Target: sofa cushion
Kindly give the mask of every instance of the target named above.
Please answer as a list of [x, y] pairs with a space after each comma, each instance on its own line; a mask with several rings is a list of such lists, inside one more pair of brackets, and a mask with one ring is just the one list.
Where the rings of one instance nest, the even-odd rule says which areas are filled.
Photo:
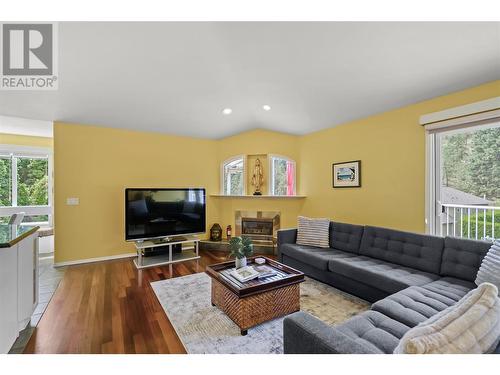
[[281, 254], [289, 257], [324, 271], [327, 271], [329, 260], [333, 259], [354, 257], [354, 254], [330, 248], [327, 249], [295, 244], [283, 244], [280, 249]]
[[354, 253], [358, 253], [364, 227], [360, 225], [346, 224], [348, 223], [330, 222], [330, 247], [344, 251]]
[[377, 353], [392, 353], [397, 346], [400, 340], [410, 328], [401, 323], [386, 316], [376, 311], [367, 311], [358, 315], [335, 327], [339, 331], [343, 333], [361, 346], [370, 348]]
[[377, 227], [365, 226], [363, 234], [359, 254], [401, 265], [413, 268], [421, 271], [439, 274], [442, 253], [444, 242], [443, 238], [427, 235], [412, 233]]
[[472, 289], [476, 288], [476, 285], [472, 282], [450, 277], [443, 277], [431, 283], [422, 286], [424, 289], [435, 292], [455, 301], [459, 300], [467, 293]]
[[474, 281], [475, 279], [483, 258], [491, 247], [491, 243], [480, 241], [449, 237], [444, 238], [444, 248], [440, 273], [443, 276], [450, 276], [469, 281]]
[[410, 286], [427, 284], [439, 278], [439, 276], [407, 267], [364, 256], [355, 256], [353, 257], [338, 257], [330, 260], [328, 264], [328, 269], [332, 272], [337, 273], [365, 284], [373, 286], [388, 293], [395, 293]]
[[372, 309], [380, 312], [410, 327], [413, 327], [441, 311], [458, 302], [471, 288], [452, 282], [455, 280], [438, 280], [424, 286], [415, 286], [407, 288], [399, 292], [389, 296], [373, 304]]

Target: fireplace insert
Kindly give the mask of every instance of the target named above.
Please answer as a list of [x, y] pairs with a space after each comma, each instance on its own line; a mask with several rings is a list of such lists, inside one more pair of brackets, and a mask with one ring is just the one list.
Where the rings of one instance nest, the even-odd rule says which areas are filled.
[[273, 236], [273, 219], [263, 218], [242, 218], [242, 227], [241, 229], [242, 235], [254, 236]]

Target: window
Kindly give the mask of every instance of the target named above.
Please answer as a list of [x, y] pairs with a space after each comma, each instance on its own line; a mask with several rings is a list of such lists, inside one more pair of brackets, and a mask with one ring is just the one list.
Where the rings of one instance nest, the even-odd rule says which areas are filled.
[[459, 130], [445, 131], [441, 132], [436, 135], [437, 152], [440, 163], [437, 174], [438, 184], [436, 191], [440, 208], [438, 212], [439, 234], [460, 237], [484, 240], [492, 240], [500, 236], [500, 185], [500, 123], [484, 127], [477, 126]]
[[40, 148], [36, 148], [4, 145], [0, 145], [0, 212], [1, 222], [5, 222], [14, 213], [22, 212], [26, 213], [22, 223], [38, 223], [51, 222], [51, 217], [52, 213], [51, 204], [52, 199], [51, 194], [52, 189], [51, 172], [51, 159], [50, 150]]
[[10, 156], [0, 156], [0, 206], [12, 206], [12, 161]]
[[431, 234], [491, 241], [500, 238], [500, 110], [491, 109], [485, 110], [486, 105], [499, 105], [500, 100], [495, 104], [490, 100], [422, 116], [421, 121], [427, 132], [427, 155], [426, 224]]
[[269, 189], [270, 195], [287, 196], [291, 196], [296, 195], [296, 166], [295, 161], [285, 157], [269, 155], [270, 167], [270, 187]]
[[227, 195], [245, 195], [246, 190], [245, 187], [245, 160], [243, 156], [238, 156], [225, 161], [222, 166], [222, 179], [221, 183], [222, 187], [222, 194]]
[[48, 156], [43, 157], [16, 157], [17, 171], [17, 206], [43, 206], [48, 205]]

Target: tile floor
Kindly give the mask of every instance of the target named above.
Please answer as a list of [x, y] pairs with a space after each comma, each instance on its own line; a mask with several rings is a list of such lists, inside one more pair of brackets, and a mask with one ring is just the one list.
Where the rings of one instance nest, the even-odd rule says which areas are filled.
[[39, 262], [39, 302], [31, 318], [31, 321], [25, 329], [21, 331], [18, 338], [9, 352], [9, 354], [19, 354], [23, 353], [24, 349], [40, 320], [42, 315], [51, 299], [64, 275], [65, 267], [53, 268], [53, 256], [50, 254], [43, 254], [43, 257], [40, 257]]

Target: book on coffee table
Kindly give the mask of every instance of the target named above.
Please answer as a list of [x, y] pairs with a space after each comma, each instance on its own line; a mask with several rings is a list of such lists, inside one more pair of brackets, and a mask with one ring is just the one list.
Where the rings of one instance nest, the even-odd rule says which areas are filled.
[[256, 278], [259, 277], [260, 273], [256, 271], [253, 267], [249, 266], [247, 266], [231, 271], [229, 274], [236, 279], [241, 282], [246, 282]]
[[259, 273], [258, 278], [261, 279], [276, 275], [277, 273], [277, 271], [270, 267], [265, 265], [255, 265], [254, 264], [253, 269]]

